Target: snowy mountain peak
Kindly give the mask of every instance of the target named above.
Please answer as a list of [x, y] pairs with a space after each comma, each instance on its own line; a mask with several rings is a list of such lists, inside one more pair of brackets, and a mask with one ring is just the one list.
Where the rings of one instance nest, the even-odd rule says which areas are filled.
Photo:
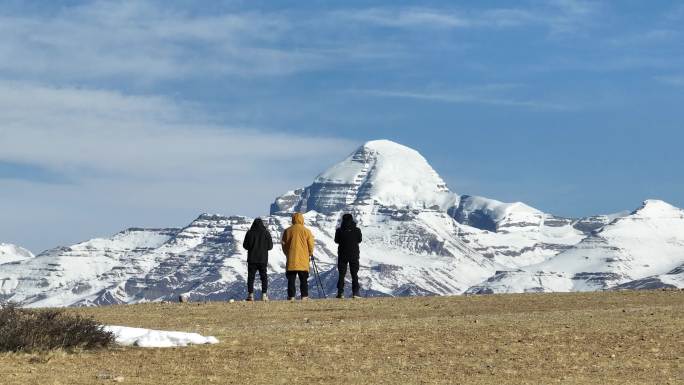
[[34, 256], [30, 251], [20, 247], [12, 244], [0, 243], [0, 264], [15, 262], [33, 258]]
[[421, 155], [415, 150], [411, 148], [390, 140], [384, 139], [380, 139], [378, 140], [372, 140], [368, 141], [361, 146], [357, 151], [364, 149], [387, 153], [412, 153], [419, 156]]
[[462, 195], [457, 206], [452, 207], [449, 211], [450, 215], [460, 223], [466, 224], [483, 230], [496, 231], [515, 228], [519, 228], [532, 225], [538, 227], [543, 221], [545, 217], [544, 213], [521, 202], [505, 203], [495, 200], [476, 196]]
[[681, 218], [683, 213], [682, 210], [661, 200], [650, 199], [643, 202], [642, 206], [632, 213], [631, 216], [645, 218], [669, 218], [673, 216]]
[[445, 209], [456, 202], [458, 197], [450, 192], [444, 181], [421, 154], [410, 148], [388, 140], [376, 140], [365, 143], [341, 162], [331, 167], [317, 177], [312, 185], [304, 189], [289, 192], [276, 200], [272, 207], [272, 213], [314, 210], [321, 213], [329, 213], [341, 210], [351, 205], [367, 205], [376, 204], [389, 207], [404, 208], [424, 208], [437, 207]]
[[463, 195], [459, 206], [465, 214], [477, 211], [481, 211], [488, 214], [488, 215], [493, 221], [498, 222], [508, 217], [515, 216], [532, 216], [541, 215], [542, 212], [521, 202], [505, 203], [492, 199], [475, 196], [469, 196]]

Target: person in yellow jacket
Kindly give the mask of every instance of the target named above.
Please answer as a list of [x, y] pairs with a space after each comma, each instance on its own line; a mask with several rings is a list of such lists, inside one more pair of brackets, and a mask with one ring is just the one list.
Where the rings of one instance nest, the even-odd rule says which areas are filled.
[[294, 300], [296, 293], [296, 279], [298, 276], [300, 283], [300, 292], [302, 301], [308, 299], [308, 289], [309, 261], [314, 252], [314, 238], [310, 230], [304, 226], [304, 216], [298, 212], [293, 214], [292, 219], [292, 225], [284, 231], [281, 241], [283, 251], [287, 258], [286, 270], [286, 274], [288, 281], [288, 300]]

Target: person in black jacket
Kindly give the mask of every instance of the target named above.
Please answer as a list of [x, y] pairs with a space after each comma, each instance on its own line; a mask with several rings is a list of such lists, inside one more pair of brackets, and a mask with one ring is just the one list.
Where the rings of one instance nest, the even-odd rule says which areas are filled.
[[256, 218], [245, 236], [243, 246], [248, 252], [248, 275], [247, 286], [248, 292], [247, 301], [254, 301], [254, 282], [257, 270], [259, 273], [262, 286], [262, 300], [268, 301], [268, 294], [267, 296], [268, 284], [267, 268], [268, 262], [268, 251], [273, 248], [273, 244], [271, 236], [268, 230], [265, 226], [261, 218]]
[[342, 225], [336, 230], [335, 237], [335, 241], [338, 245], [338, 270], [339, 274], [337, 288], [338, 289], [337, 298], [344, 298], [344, 282], [348, 264], [352, 279], [352, 288], [353, 298], [360, 298], [360, 287], [358, 277], [360, 253], [359, 246], [362, 240], [362, 234], [351, 214], [344, 214], [342, 218]]

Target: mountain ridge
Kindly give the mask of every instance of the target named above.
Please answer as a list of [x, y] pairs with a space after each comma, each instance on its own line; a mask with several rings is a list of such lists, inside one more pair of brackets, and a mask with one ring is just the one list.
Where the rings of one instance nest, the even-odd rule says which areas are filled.
[[[662, 201], [648, 200], [633, 212], [580, 218], [565, 218], [546, 213], [520, 202], [506, 203], [491, 199], [452, 192], [440, 176], [417, 151], [390, 141], [368, 141], [340, 162], [319, 174], [309, 186], [289, 191], [274, 200], [269, 216], [262, 217], [278, 244], [281, 232], [289, 225], [291, 212], [302, 211], [316, 239], [317, 258], [325, 291], [330, 295], [336, 291], [336, 249], [334, 231], [343, 212], [353, 213], [364, 233], [361, 264], [362, 285], [367, 296], [444, 295], [503, 292], [600, 290], [623, 287], [683, 286], [677, 263], [684, 265], [684, 240], [667, 228], [684, 229], [684, 217], [681, 210]], [[221, 300], [243, 296], [246, 276], [245, 252], [240, 244], [253, 219], [245, 216], [202, 213], [185, 227], [149, 229], [132, 227], [109, 237], [93, 239], [70, 246], [50, 249], [31, 258], [0, 264], [0, 300], [12, 300], [27, 306], [85, 306], [172, 300], [184, 293], [197, 300]], [[277, 246], [270, 256], [271, 298], [283, 298], [285, 257]], [[648, 247], [662, 247], [664, 261], [647, 268], [629, 261], [649, 259], [638, 243], [631, 239], [648, 238]]]

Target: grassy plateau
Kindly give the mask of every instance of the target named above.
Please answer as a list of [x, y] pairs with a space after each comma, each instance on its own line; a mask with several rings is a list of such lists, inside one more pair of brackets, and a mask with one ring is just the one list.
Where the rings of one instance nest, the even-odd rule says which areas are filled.
[[112, 348], [92, 351], [27, 353], [0, 353], [0, 384], [102, 384], [106, 383], [161, 384], [366, 384], [684, 384], [684, 291], [643, 291], [559, 294], [532, 294], [453, 297], [336, 299], [289, 302], [284, 301], [219, 303], [151, 304], [71, 309], [67, 311], [93, 317], [105, 324], [194, 332], [218, 337], [221, 344], [168, 349]]

